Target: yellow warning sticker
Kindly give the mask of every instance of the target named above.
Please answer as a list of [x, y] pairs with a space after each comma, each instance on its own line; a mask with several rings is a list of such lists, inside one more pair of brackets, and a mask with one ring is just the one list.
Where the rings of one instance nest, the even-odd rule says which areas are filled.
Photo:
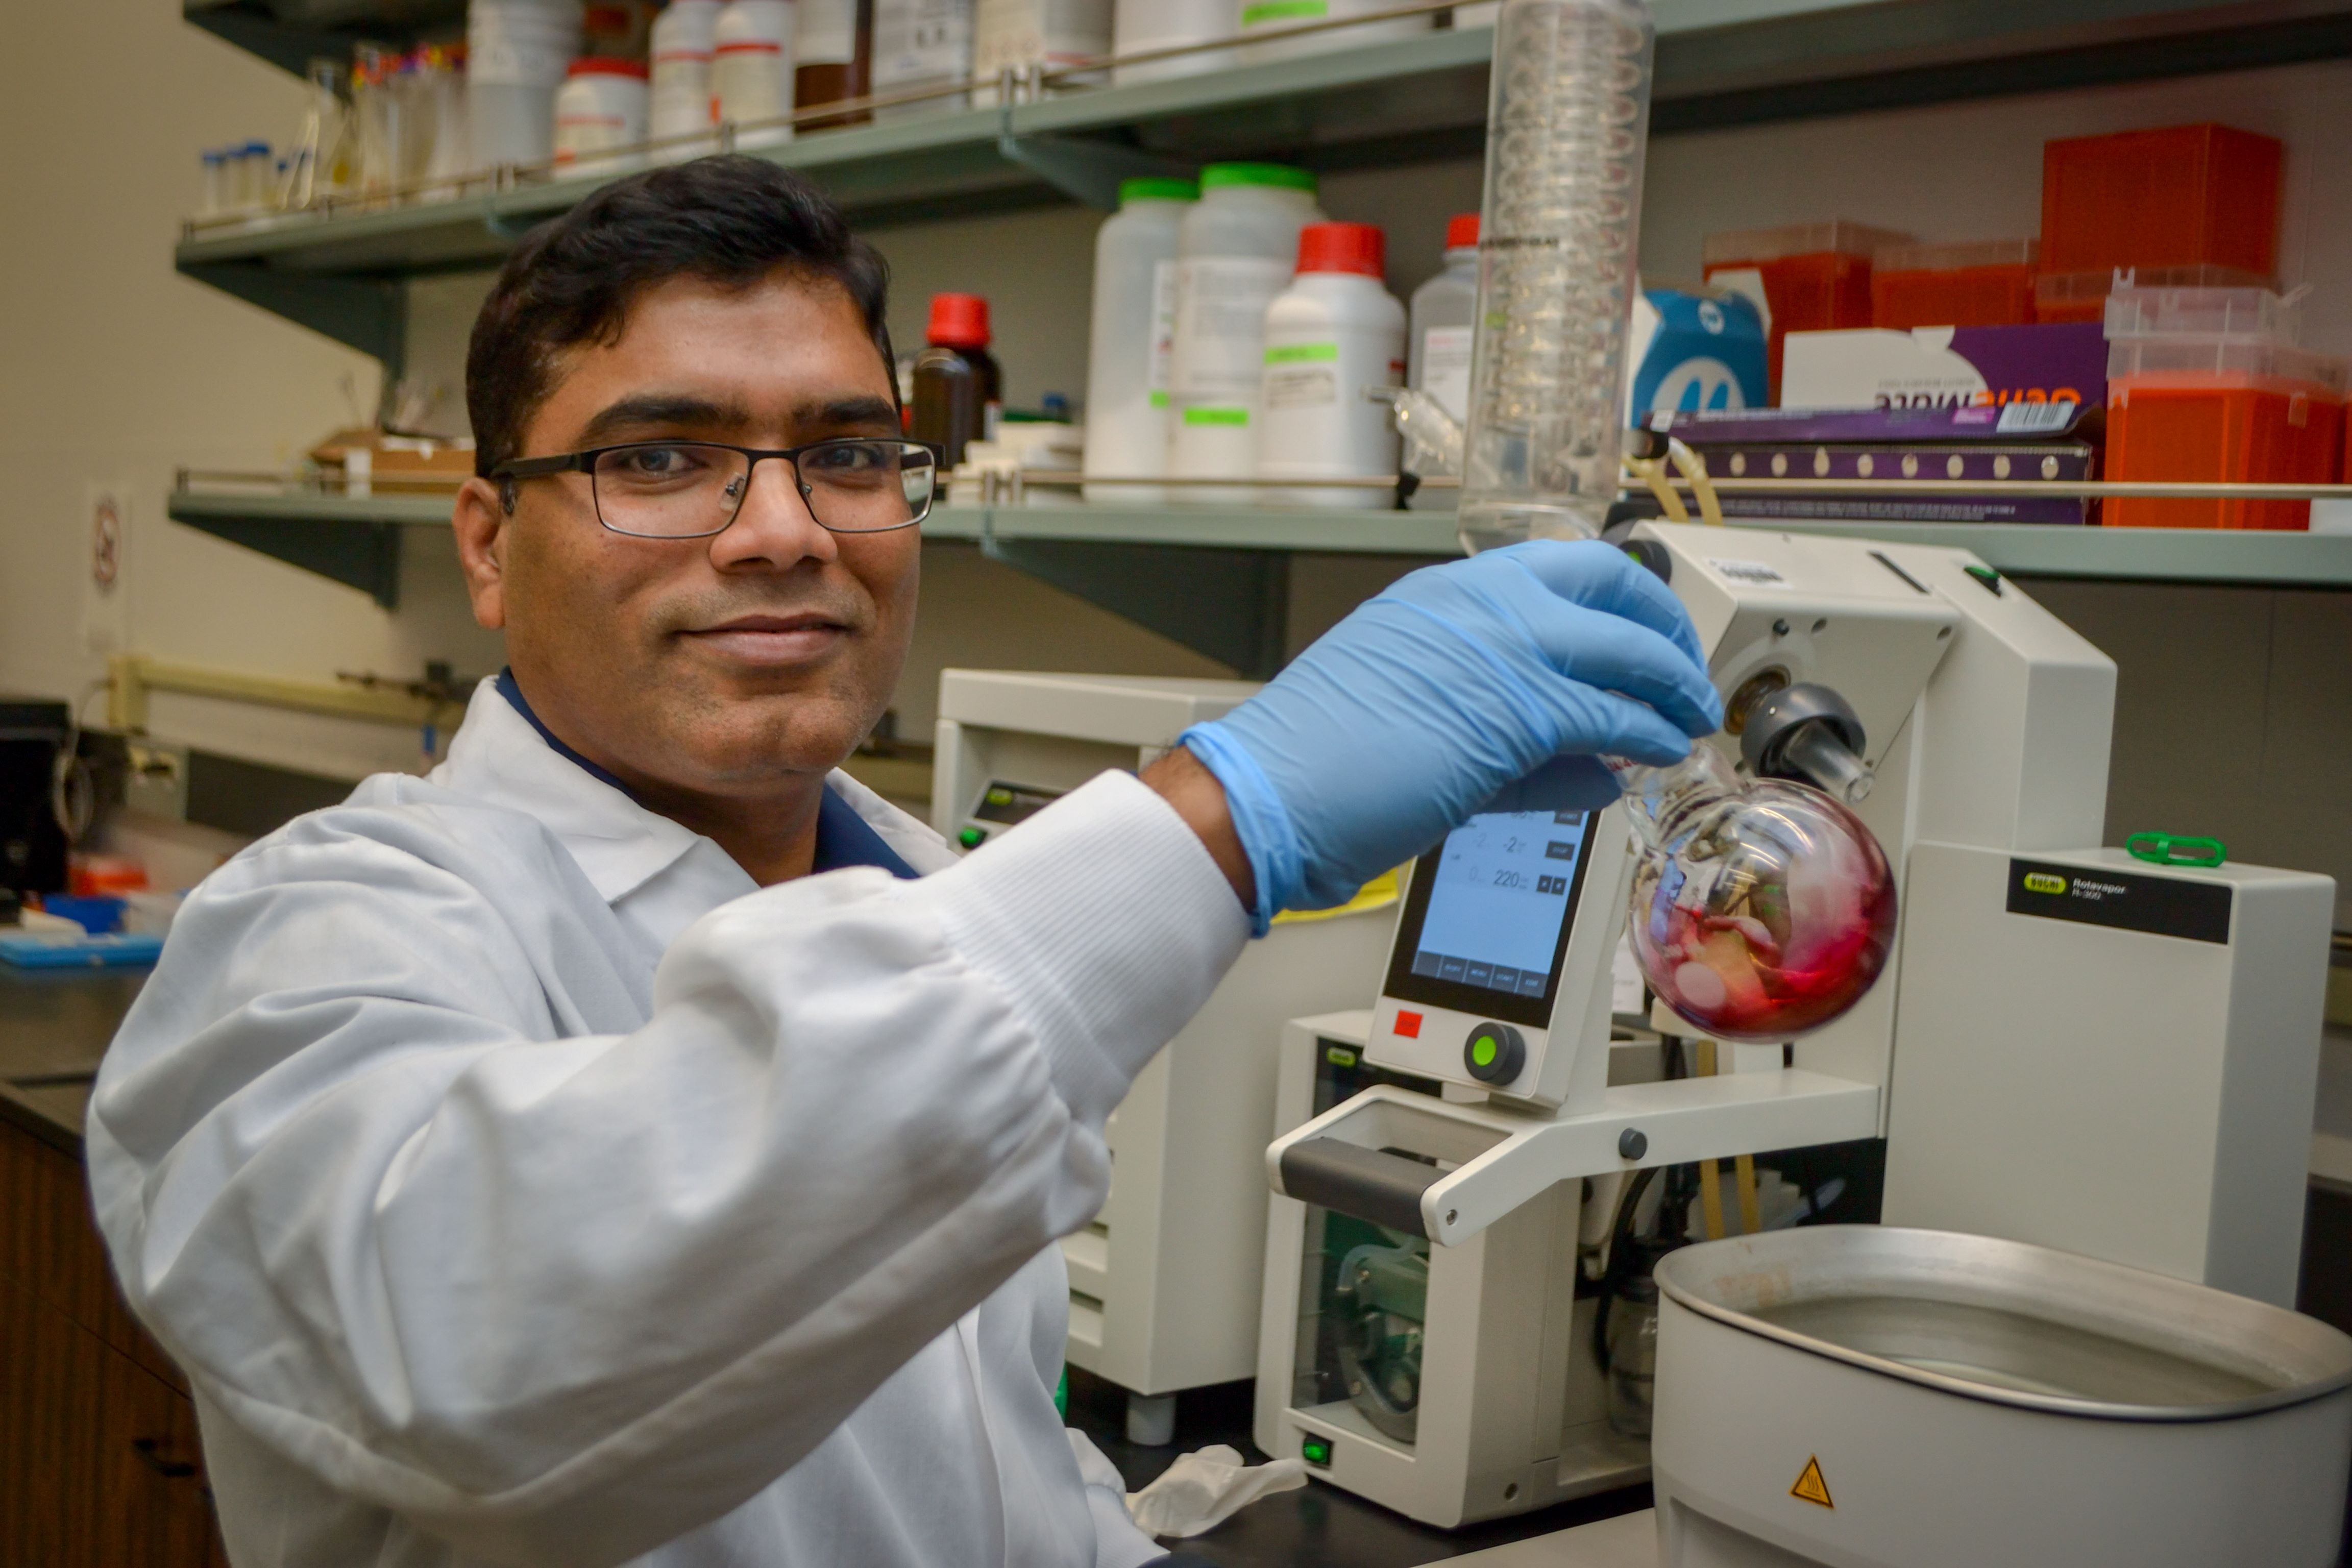
[[1828, 1509], [1835, 1508], [1822, 1475], [1817, 1457], [1809, 1457], [1807, 1464], [1790, 1489], [1790, 1496]]

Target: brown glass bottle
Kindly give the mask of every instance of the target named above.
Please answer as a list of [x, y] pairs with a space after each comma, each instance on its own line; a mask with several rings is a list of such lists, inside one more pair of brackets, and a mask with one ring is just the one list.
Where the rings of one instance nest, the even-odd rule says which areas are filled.
[[961, 462], [969, 441], [989, 437], [1002, 402], [1002, 371], [986, 348], [991, 340], [986, 300], [971, 294], [943, 294], [933, 296], [926, 345], [913, 359], [910, 436], [941, 449], [943, 468], [951, 469]]
[[[864, 97], [871, 93], [872, 0], [802, 0], [799, 36], [800, 64], [795, 68], [795, 105], [804, 110], [845, 99]], [[802, 131], [821, 130], [871, 121], [871, 110], [861, 110], [801, 122]]]

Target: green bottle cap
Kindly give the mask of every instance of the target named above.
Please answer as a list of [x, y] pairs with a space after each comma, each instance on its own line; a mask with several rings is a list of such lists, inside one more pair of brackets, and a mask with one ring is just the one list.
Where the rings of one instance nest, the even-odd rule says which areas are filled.
[[1202, 190], [1234, 186], [1277, 187], [1313, 193], [1318, 189], [1317, 177], [1312, 172], [1293, 166], [1266, 163], [1223, 163], [1208, 164], [1202, 172], [1200, 184]]
[[1139, 200], [1196, 201], [1199, 195], [1199, 185], [1192, 180], [1162, 176], [1144, 176], [1121, 180], [1118, 188], [1118, 197], [1120, 206]]

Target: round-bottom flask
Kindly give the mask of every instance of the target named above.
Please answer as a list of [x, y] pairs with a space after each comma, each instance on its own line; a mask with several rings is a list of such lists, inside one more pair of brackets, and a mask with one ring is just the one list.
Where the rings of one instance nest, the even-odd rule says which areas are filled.
[[1845, 1013], [1872, 987], [1885, 965], [1895, 934], [1896, 904], [1893, 876], [1874, 837], [1852, 812], [1818, 788], [1780, 779], [1743, 780], [1714, 747], [1700, 742], [1682, 763], [1663, 769], [1608, 759], [1624, 791], [1640, 847], [1627, 920], [1633, 956], [1654, 994], [1697, 1031], [1728, 1041], [1779, 1042], [1820, 1027]]

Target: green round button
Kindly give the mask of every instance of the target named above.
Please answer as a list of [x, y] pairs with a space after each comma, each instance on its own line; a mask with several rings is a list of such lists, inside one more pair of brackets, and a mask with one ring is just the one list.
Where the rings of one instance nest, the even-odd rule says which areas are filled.
[[977, 847], [987, 837], [986, 830], [976, 826], [965, 826], [958, 835], [960, 845], [968, 849]]
[[1489, 1067], [1495, 1062], [1498, 1050], [1498, 1043], [1492, 1034], [1482, 1032], [1473, 1037], [1471, 1044], [1471, 1058], [1478, 1067]]

